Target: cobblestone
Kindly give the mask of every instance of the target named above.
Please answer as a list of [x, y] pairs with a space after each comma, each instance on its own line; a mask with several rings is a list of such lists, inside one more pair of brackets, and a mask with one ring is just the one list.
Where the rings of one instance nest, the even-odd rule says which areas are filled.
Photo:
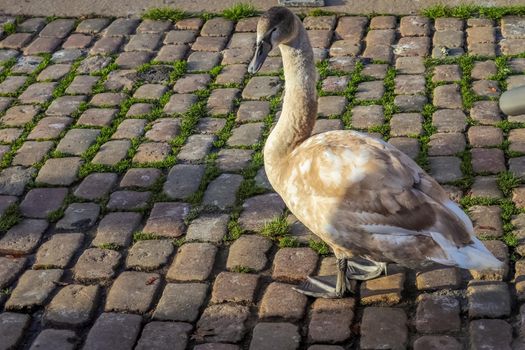
[[66, 286], [59, 291], [51, 301], [44, 315], [44, 320], [52, 324], [60, 326], [81, 326], [86, 324], [92, 320], [96, 307], [96, 303], [100, 294], [100, 288], [96, 285], [85, 286], [72, 284]]

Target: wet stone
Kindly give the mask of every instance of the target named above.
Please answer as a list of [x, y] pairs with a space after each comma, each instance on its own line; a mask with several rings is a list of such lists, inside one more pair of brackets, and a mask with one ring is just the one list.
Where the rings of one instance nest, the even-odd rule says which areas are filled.
[[469, 311], [469, 317], [471, 318], [490, 317], [488, 318], [504, 317], [510, 315], [511, 309], [511, 299], [508, 287], [505, 282], [487, 281], [480, 281], [474, 280], [469, 282], [467, 292]]
[[24, 314], [7, 312], [2, 312], [4, 313], [0, 313], [0, 336], [2, 339], [2, 345], [3, 349], [14, 349], [24, 340], [23, 336], [25, 329], [29, 326], [31, 319], [29, 315]]
[[36, 255], [36, 261], [33, 266], [33, 268], [58, 268], [62, 269], [66, 268], [74, 255], [81, 246], [84, 240], [84, 235], [80, 233], [66, 233], [62, 234], [54, 234], [51, 239], [42, 244]]
[[56, 86], [56, 83], [49, 82], [51, 83], [35, 83], [29, 86], [18, 98], [21, 103], [29, 103], [27, 104], [36, 103], [44, 103], [50, 100], [52, 96], [52, 93]]
[[107, 195], [111, 189], [115, 184], [117, 180], [117, 174], [111, 173], [94, 173], [87, 176], [81, 183], [75, 191], [74, 194], [76, 197], [89, 200], [94, 200], [99, 199]]
[[[496, 146], [500, 145], [503, 141], [503, 133], [501, 129], [496, 127], [490, 126], [471, 126], [468, 131], [468, 135], [469, 143], [474, 147], [487, 147]], [[509, 141], [511, 141], [509, 136]], [[515, 130], [511, 130], [511, 132]]]
[[[336, 343], [344, 341], [351, 337], [351, 331], [350, 327], [354, 316], [353, 310], [355, 303], [354, 299], [350, 298], [338, 299], [331, 300], [319, 298], [312, 304], [312, 315], [308, 327], [308, 338], [309, 342], [318, 343]], [[324, 350], [337, 350], [337, 348], [327, 348]], [[315, 350], [314, 345], [308, 350]]]
[[4, 257], [0, 257], [0, 288], [5, 288], [9, 286], [18, 276], [23, 270], [27, 262], [26, 258], [18, 258]]
[[399, 113], [393, 115], [390, 121], [390, 134], [393, 136], [415, 136], [420, 135], [423, 131], [423, 118], [421, 114], [417, 113]]
[[68, 157], [66, 158], [48, 159], [40, 170], [35, 182], [53, 185], [62, 185], [67, 186], [76, 181], [78, 171], [83, 160], [77, 157]]
[[436, 296], [424, 294], [419, 297], [416, 315], [416, 327], [418, 332], [429, 333], [455, 332], [459, 331], [461, 326], [459, 301], [455, 297], [449, 296]]
[[376, 126], [383, 124], [384, 120], [384, 114], [383, 107], [378, 105], [372, 105], [370, 106], [357, 106], [352, 109], [352, 126], [359, 129], [367, 129], [371, 127]]
[[212, 271], [216, 253], [217, 253], [217, 247], [209, 243], [187, 243], [179, 248], [174, 261], [167, 273], [166, 277], [168, 280], [189, 281], [203, 281], [207, 279]]
[[14, 165], [31, 166], [36, 163], [39, 163], [52, 148], [55, 144], [51, 141], [41, 141], [43, 142], [26, 141], [18, 151], [13, 159], [12, 164]]
[[237, 268], [248, 268], [256, 271], [260, 271], [264, 269], [267, 263], [267, 259], [266, 254], [271, 247], [272, 243], [267, 239], [263, 237], [255, 235], [243, 235], [235, 241], [230, 248], [226, 266], [230, 270], [234, 270]]
[[38, 106], [28, 105], [17, 105], [19, 106], [14, 106], [8, 109], [3, 117], [0, 119], [2, 123], [7, 126], [22, 126], [33, 120], [34, 117], [39, 113], [40, 109]]
[[243, 337], [246, 330], [245, 323], [250, 314], [248, 306], [229, 304], [211, 305], [205, 309], [197, 324], [196, 334], [203, 334], [202, 340], [214, 342], [239, 342]]
[[85, 250], [78, 260], [74, 268], [74, 275], [76, 280], [83, 282], [95, 282], [109, 280], [114, 276], [116, 269], [120, 262], [121, 255], [119, 252], [107, 249], [91, 248]]
[[114, 245], [120, 247], [126, 247], [130, 245], [132, 239], [132, 235], [136, 230], [142, 218], [141, 213], [127, 212], [119, 212], [115, 213], [108, 213], [100, 222], [97, 229], [95, 238], [92, 242], [92, 245], [101, 247], [106, 244]]
[[128, 153], [128, 150], [131, 146], [131, 142], [128, 140], [113, 140], [105, 143], [101, 146], [98, 152], [93, 159], [92, 163], [96, 164], [107, 165], [114, 165], [126, 158]]
[[242, 273], [221, 272], [216, 278], [214, 283], [211, 300], [212, 303], [237, 302], [252, 303], [254, 300], [255, 293], [259, 278], [258, 275]]
[[194, 322], [197, 318], [199, 314], [199, 310], [205, 299], [208, 287], [206, 283], [186, 283], [182, 284], [168, 283], [165, 288], [158, 304], [153, 314], [153, 319], [158, 320], [183, 321], [188, 322]]
[[160, 350], [181, 349], [185, 349], [188, 342], [188, 334], [193, 328], [191, 324], [185, 323], [157, 322], [150, 322], [145, 326], [135, 349], [140, 350], [156, 349]]
[[0, 173], [0, 194], [17, 196], [22, 195], [26, 186], [34, 175], [36, 171], [34, 168], [26, 168], [19, 166], [15, 166], [4, 169]]
[[63, 203], [68, 192], [67, 188], [37, 188], [29, 191], [20, 205], [21, 214], [27, 217], [38, 218], [47, 218], [48, 215], [62, 207]]
[[147, 208], [151, 197], [151, 192], [142, 192], [134, 191], [123, 190], [119, 191], [112, 192], [106, 208], [112, 210], [138, 210]]
[[62, 153], [69, 154], [78, 156], [83, 154], [96, 140], [100, 133], [100, 130], [86, 129], [70, 129], [66, 134], [59, 143], [56, 150]]
[[61, 289], [51, 301], [44, 315], [44, 320], [49, 323], [60, 326], [81, 326], [87, 324], [93, 317], [96, 307], [96, 303], [100, 293], [98, 285], [87, 286], [71, 284]]
[[192, 94], [175, 94], [170, 97], [169, 102], [165, 105], [163, 111], [168, 114], [179, 114], [187, 112], [192, 105], [197, 101], [197, 96]]
[[263, 98], [269, 98], [276, 95], [281, 88], [281, 84], [278, 77], [264, 76], [260, 77], [252, 77], [242, 92], [242, 96], [244, 99], [248, 99], [257, 100]]
[[64, 216], [56, 225], [56, 229], [67, 230], [82, 230], [87, 229], [93, 226], [98, 217], [100, 210], [100, 205], [93, 203], [72, 203], [66, 208]]
[[259, 311], [259, 316], [261, 319], [270, 318], [276, 318], [294, 320], [300, 320], [304, 314], [307, 302], [307, 298], [305, 295], [299, 294], [291, 288], [293, 285], [283, 283], [273, 282], [267, 288], [262, 299]]
[[259, 322], [254, 328], [249, 350], [269, 350], [278, 348], [284, 350], [294, 350], [299, 348], [301, 337], [299, 333], [298, 328], [296, 325], [290, 323], [268, 322]]
[[178, 237], [184, 234], [186, 229], [184, 222], [184, 220], [189, 213], [190, 209], [189, 205], [185, 203], [158, 202], [154, 204], [153, 208], [147, 221], [143, 231], [147, 233], [151, 233], [160, 236], [173, 238]]
[[462, 174], [460, 166], [461, 160], [456, 157], [441, 156], [439, 157], [429, 157], [430, 167], [430, 173], [438, 182], [443, 183], [454, 181], [462, 178]]
[[119, 275], [112, 285], [107, 297], [106, 304], [104, 310], [109, 311], [144, 313], [150, 308], [154, 297], [160, 286], [160, 275], [153, 273], [126, 271]]
[[142, 316], [138, 315], [111, 313], [103, 313], [98, 318], [88, 333], [83, 349], [86, 350], [97, 350], [105, 347], [117, 350], [124, 350], [133, 348], [136, 340], [140, 332], [142, 320]]
[[477, 320], [470, 322], [469, 329], [471, 346], [475, 349], [479, 349], [483, 348], [490, 349], [511, 349], [510, 345], [512, 340], [512, 328], [508, 323], [503, 320], [492, 320], [485, 319], [481, 320]]
[[45, 139], [54, 139], [58, 138], [63, 131], [72, 123], [73, 119], [68, 117], [48, 117], [41, 119], [28, 136], [28, 139], [32, 140]]
[[161, 170], [154, 168], [131, 168], [126, 172], [119, 185], [122, 188], [134, 188], [132, 187], [142, 188], [146, 189], [151, 187], [155, 184], [162, 174]]
[[474, 178], [474, 182], [470, 190], [469, 195], [476, 197], [493, 198], [501, 198], [503, 195], [497, 183], [497, 178], [494, 176], [478, 176]]
[[432, 349], [432, 350], [436, 349], [449, 350], [460, 350], [463, 348], [460, 342], [454, 338], [450, 336], [445, 335], [441, 336], [433, 336], [427, 335], [429, 336], [424, 336], [420, 337], [415, 341], [413, 345], [415, 350], [427, 350]]
[[408, 340], [407, 318], [405, 313], [402, 309], [392, 308], [369, 307], [365, 308], [361, 324], [361, 336], [360, 345], [362, 349], [374, 349], [381, 348], [404, 349]]
[[472, 160], [472, 166], [475, 173], [488, 173], [495, 174], [506, 170], [505, 164], [505, 160], [503, 151], [499, 149], [494, 149], [476, 148], [471, 150]]
[[166, 181], [163, 187], [163, 193], [167, 195], [171, 199], [183, 199], [188, 197], [198, 190], [205, 171], [204, 165], [197, 165], [178, 164], [173, 166], [169, 173]]
[[85, 33], [89, 33], [93, 34], [101, 32], [110, 22], [111, 21], [107, 18], [93, 18], [89, 19], [86, 19], [79, 23], [79, 24], [76, 29], [76, 32]]
[[282, 248], [276, 253], [273, 263], [274, 267], [272, 275], [274, 279], [286, 281], [300, 281], [305, 279], [315, 271], [317, 265], [318, 257], [316, 253], [309, 248]]
[[0, 240], [0, 253], [5, 254], [28, 254], [34, 251], [41, 239], [41, 238], [48, 226], [47, 221], [43, 220], [29, 219], [25, 219], [9, 229]]
[[173, 254], [174, 248], [172, 242], [168, 240], [145, 240], [136, 242], [130, 250], [126, 262], [126, 267], [140, 271], [151, 271], [160, 268], [168, 263], [169, 257]]
[[27, 270], [20, 278], [16, 287], [13, 291], [5, 305], [6, 310], [16, 310], [31, 309], [38, 306], [42, 306], [56, 287], [56, 283], [61, 279], [63, 272], [62, 270], [52, 269], [47, 270]]
[[235, 149], [223, 149], [218, 152], [217, 165], [220, 170], [224, 172], [238, 172], [242, 170], [248, 166], [251, 161], [251, 157], [253, 153], [253, 150]]
[[361, 284], [361, 303], [365, 305], [376, 303], [380, 303], [388, 305], [393, 305], [399, 303], [401, 300], [401, 295], [404, 289], [405, 273], [402, 269], [395, 266], [389, 266], [389, 272], [387, 276], [382, 276], [371, 280], [365, 281]]
[[[185, 145], [181, 148], [179, 153], [177, 155], [177, 159], [193, 162], [197, 162], [202, 160], [208, 153], [211, 149], [216, 138], [214, 135], [191, 135], [187, 140]], [[196, 179], [192, 181], [196, 181]]]
[[428, 155], [433, 156], [454, 155], [465, 150], [466, 145], [465, 136], [461, 133], [439, 133], [431, 135], [429, 144], [429, 148]]
[[218, 65], [221, 59], [221, 54], [216, 52], [194, 52], [187, 58], [187, 68], [188, 72], [209, 71], [214, 67]]

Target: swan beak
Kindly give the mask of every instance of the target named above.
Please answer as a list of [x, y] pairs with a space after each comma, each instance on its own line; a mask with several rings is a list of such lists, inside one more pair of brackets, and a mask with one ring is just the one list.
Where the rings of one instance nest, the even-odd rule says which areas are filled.
[[253, 58], [248, 68], [248, 72], [252, 74], [257, 72], [262, 66], [265, 60], [272, 48], [271, 44], [263, 40], [257, 44], [255, 53]]

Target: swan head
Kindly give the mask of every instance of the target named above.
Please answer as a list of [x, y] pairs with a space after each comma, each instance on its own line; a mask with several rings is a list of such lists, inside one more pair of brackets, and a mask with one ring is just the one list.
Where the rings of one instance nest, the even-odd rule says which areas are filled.
[[255, 73], [260, 69], [269, 53], [273, 48], [281, 44], [291, 42], [297, 35], [296, 16], [288, 9], [284, 7], [272, 7], [260, 17], [257, 27], [256, 50], [253, 58], [248, 68], [249, 73]]

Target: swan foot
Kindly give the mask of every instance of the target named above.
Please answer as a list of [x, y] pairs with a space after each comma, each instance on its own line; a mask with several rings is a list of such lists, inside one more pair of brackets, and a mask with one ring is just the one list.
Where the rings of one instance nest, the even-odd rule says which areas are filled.
[[373, 279], [379, 276], [384, 272], [387, 276], [387, 263], [381, 262], [376, 262], [372, 260], [364, 259], [355, 259], [351, 260], [347, 260], [347, 272], [346, 274], [347, 278], [354, 280], [368, 280]]
[[345, 282], [338, 285], [338, 275], [307, 277], [307, 280], [297, 287], [293, 287], [294, 290], [300, 293], [317, 298], [327, 298], [331, 299], [336, 298], [341, 298], [345, 293], [354, 294], [353, 282], [345, 278]]

